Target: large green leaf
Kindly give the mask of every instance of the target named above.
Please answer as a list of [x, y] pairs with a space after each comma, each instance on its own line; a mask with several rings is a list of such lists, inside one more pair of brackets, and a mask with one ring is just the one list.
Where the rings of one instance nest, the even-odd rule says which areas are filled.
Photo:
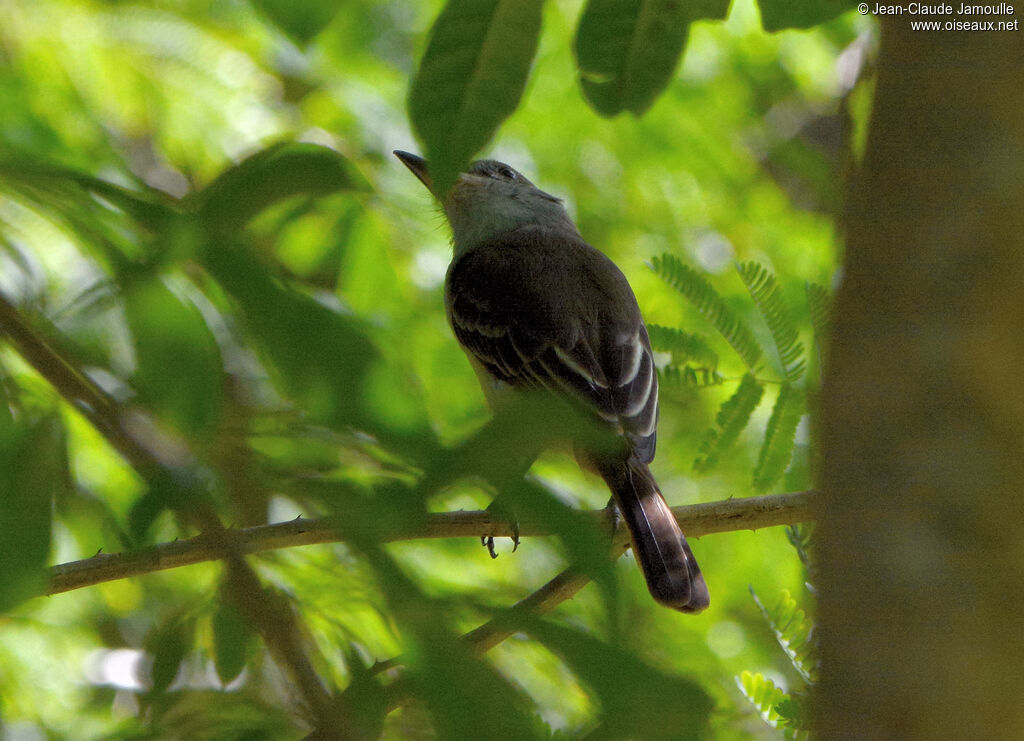
[[40, 592], [48, 579], [45, 567], [50, 545], [53, 494], [68, 478], [63, 425], [55, 415], [15, 422], [7, 412], [6, 401], [0, 395], [0, 406], [4, 407], [0, 422], [0, 552], [0, 611], [5, 611]]
[[178, 673], [180, 666], [193, 644], [195, 637], [195, 622], [193, 618], [177, 612], [166, 617], [151, 629], [145, 640], [145, 645], [151, 659], [149, 667], [149, 680], [152, 692], [157, 694], [165, 692], [172, 684]]
[[627, 110], [638, 115], [646, 111], [671, 80], [683, 52], [690, 22], [704, 18], [723, 19], [728, 12], [729, 0], [704, 0], [692, 3], [679, 2], [675, 0], [590, 0], [583, 11], [575, 40], [575, 50], [582, 89], [590, 104], [602, 115], [611, 116]]
[[133, 283], [124, 292], [125, 313], [133, 337], [137, 365], [133, 383], [142, 403], [152, 409], [186, 435], [203, 437], [211, 434], [219, 419], [224, 387], [224, 377], [219, 348], [203, 317], [195, 306], [177, 295], [162, 281], [156, 278]]
[[[422, 701], [431, 715], [438, 737], [444, 739], [505, 738], [519, 740], [543, 738], [535, 730], [528, 711], [529, 702], [524, 692], [473, 652], [450, 628], [450, 619], [439, 603], [424, 594], [385, 551], [372, 541], [363, 540], [360, 544], [376, 574], [390, 606], [392, 620], [401, 629], [410, 649], [403, 659], [407, 669], [405, 677], [412, 694]], [[344, 699], [353, 701], [364, 692], [357, 684], [352, 692], [346, 691]]]
[[244, 668], [248, 659], [257, 651], [257, 636], [246, 618], [229, 600], [222, 591], [211, 620], [214, 665], [221, 683], [227, 684], [237, 678]]
[[300, 45], [307, 44], [321, 32], [332, 20], [341, 6], [336, 0], [305, 0], [298, 2], [291, 0], [254, 0], [253, 4], [263, 12], [279, 28]]
[[583, 93], [596, 111], [604, 116], [612, 116], [627, 110], [638, 115], [644, 112], [669, 82], [679, 62], [688, 33], [689, 21], [684, 4], [671, 0], [590, 0], [583, 11], [575, 40], [575, 51]]
[[502, 121], [514, 111], [522, 94], [536, 49], [541, 23], [542, 0], [449, 0], [433, 27], [429, 44], [412, 85], [409, 98], [409, 115], [416, 132], [423, 142], [436, 190], [445, 193], [475, 153], [488, 142]]
[[367, 182], [344, 156], [332, 149], [315, 144], [291, 142], [277, 144], [252, 155], [238, 164], [226, 170], [208, 186], [190, 199], [189, 205], [196, 210], [207, 228], [219, 232], [231, 232], [245, 225], [249, 220], [269, 206], [288, 197], [299, 196], [318, 196], [342, 190], [364, 191], [369, 189]]
[[524, 630], [561, 657], [585, 685], [589, 687], [601, 708], [601, 727], [589, 738], [636, 738], [671, 741], [707, 738], [709, 720], [714, 704], [707, 692], [696, 682], [655, 669], [620, 647], [603, 642], [583, 631], [559, 626], [547, 621], [528, 620]]
[[311, 420], [338, 427], [357, 425], [365, 418], [366, 408], [364, 381], [369, 364], [378, 357], [378, 353], [361, 322], [276, 279], [264, 265], [242, 245], [236, 243], [212, 244], [205, 254], [205, 264], [238, 305], [244, 322], [265, 357], [276, 371], [279, 384]]
[[760, 8], [763, 28], [767, 31], [772, 32], [790, 28], [809, 28], [825, 22], [853, 8], [856, 3], [851, 0], [814, 0], [810, 2], [799, 0], [757, 0]]
[[85, 213], [97, 206], [95, 195], [127, 214], [143, 228], [156, 230], [164, 228], [176, 217], [172, 207], [172, 199], [163, 193], [137, 182], [133, 183], [136, 189], [130, 189], [64, 165], [22, 155], [0, 159], [0, 187], [14, 191], [36, 202], [44, 209], [57, 211], [67, 216], [76, 208]]

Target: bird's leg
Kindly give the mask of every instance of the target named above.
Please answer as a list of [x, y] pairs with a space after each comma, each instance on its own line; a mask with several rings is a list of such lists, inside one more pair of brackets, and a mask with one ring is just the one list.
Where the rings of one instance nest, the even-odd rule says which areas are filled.
[[616, 531], [623, 521], [623, 517], [614, 497], [611, 497], [604, 509], [606, 522], [611, 537], [614, 537]]
[[[520, 532], [518, 512], [518, 498], [516, 489], [520, 486], [527, 475], [535, 457], [535, 453], [528, 455], [513, 455], [497, 483], [498, 493], [487, 508], [488, 512], [494, 515], [496, 519], [504, 520], [510, 526], [512, 533], [510, 537], [513, 543], [513, 553], [517, 550], [520, 543]], [[481, 535], [481, 544], [486, 547], [491, 558], [497, 557], [494, 547], [494, 536], [490, 534]]]

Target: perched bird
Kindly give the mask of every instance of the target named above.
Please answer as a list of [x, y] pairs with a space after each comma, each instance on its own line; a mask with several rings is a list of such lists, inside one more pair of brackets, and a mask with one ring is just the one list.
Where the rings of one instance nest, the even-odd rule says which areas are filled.
[[598, 473], [607, 484], [631, 534], [632, 546], [652, 596], [661, 604], [690, 614], [708, 607], [709, 591], [687, 541], [661, 494], [647, 464], [654, 458], [658, 412], [658, 382], [647, 332], [635, 297], [624, 275], [608, 257], [585, 242], [559, 199], [541, 190], [513, 168], [495, 160], [473, 162], [445, 195], [435, 192], [426, 160], [407, 151], [393, 152], [440, 201], [453, 233], [454, 257], [448, 269], [445, 290], [447, 316], [456, 337], [474, 367], [492, 407], [502, 392], [541, 388], [578, 403], [622, 436], [625, 443], [616, 452], [576, 450], [582, 464]]

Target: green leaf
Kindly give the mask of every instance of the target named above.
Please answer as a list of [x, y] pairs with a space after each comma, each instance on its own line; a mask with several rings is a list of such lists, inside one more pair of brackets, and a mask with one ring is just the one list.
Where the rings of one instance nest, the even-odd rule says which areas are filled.
[[[78, 209], [84, 212], [96, 208], [96, 195], [129, 215], [140, 226], [152, 230], [166, 228], [177, 216], [172, 199], [161, 191], [136, 183], [139, 190], [133, 190], [101, 179], [81, 171], [34, 157], [0, 159], [0, 179], [6, 187], [12, 187], [47, 210], [53, 209], [61, 201], [74, 200]], [[67, 208], [59, 208], [65, 216], [69, 215]]]
[[769, 32], [792, 28], [806, 29], [823, 23], [852, 9], [856, 4], [853, 0], [814, 0], [810, 2], [798, 0], [758, 0], [763, 28]]
[[653, 350], [671, 353], [673, 364], [679, 365], [692, 360], [704, 368], [715, 370], [718, 365], [718, 356], [703, 337], [674, 328], [654, 324], [646, 326]]
[[636, 655], [618, 646], [602, 642], [586, 632], [531, 618], [524, 621], [523, 630], [562, 658], [579, 679], [592, 690], [592, 695], [601, 706], [601, 727], [590, 738], [638, 738], [654, 740], [680, 741], [707, 737], [709, 719], [715, 703], [697, 682], [658, 670], [639, 660]]
[[796, 429], [802, 416], [806, 412], [805, 393], [787, 384], [783, 384], [781, 388], [766, 429], [765, 439], [760, 451], [759, 458], [754, 474], [754, 488], [760, 492], [767, 491], [783, 474], [792, 456]]
[[[67, 463], [63, 425], [56, 415], [16, 422], [7, 413], [0, 421], [0, 532], [0, 611], [6, 611], [41, 592], [48, 580], [45, 567], [50, 547], [52, 520], [52, 499], [56, 491], [70, 479]], [[0, 405], [6, 406], [5, 400], [0, 396]]]
[[378, 353], [360, 322], [275, 279], [264, 265], [244, 247], [237, 243], [211, 244], [205, 255], [205, 265], [240, 307], [243, 320], [263, 354], [277, 372], [277, 381], [286, 393], [298, 403], [311, 420], [340, 428], [355, 425], [364, 420], [366, 411], [363, 385], [369, 364], [378, 358]]
[[[528, 712], [529, 700], [521, 689], [472, 652], [449, 626], [450, 620], [437, 602], [427, 597], [378, 544], [354, 532], [352, 542], [357, 542], [373, 568], [391, 609], [388, 617], [401, 627], [409, 649], [403, 661], [407, 669], [404, 678], [413, 695], [421, 700], [430, 713], [438, 739], [498, 738], [527, 739], [537, 738]], [[345, 692], [344, 699], [354, 703], [364, 696], [367, 688], [356, 682]], [[345, 522], [346, 534], [350, 523]]]
[[256, 215], [271, 205], [284, 199], [296, 196], [318, 196], [343, 190], [368, 191], [370, 186], [349, 161], [335, 150], [315, 144], [290, 142], [276, 144], [251, 156], [223, 172], [209, 185], [190, 199], [188, 203], [195, 210], [208, 229], [217, 232], [232, 232], [242, 227]]
[[179, 512], [195, 512], [196, 507], [209, 502], [210, 482], [209, 477], [203, 469], [189, 468], [186, 464], [176, 466], [162, 466], [154, 470], [146, 471], [147, 489], [133, 504], [128, 515], [128, 534], [136, 545], [147, 542], [150, 528], [159, 516], [167, 509]]
[[733, 446], [741, 433], [746, 427], [763, 394], [764, 387], [752, 374], [746, 374], [735, 392], [721, 407], [716, 418], [718, 429], [713, 428], [709, 430], [701, 446], [701, 456], [695, 461], [694, 469], [699, 472], [706, 472], [715, 466], [721, 455]]
[[279, 28], [300, 46], [306, 45], [322, 31], [332, 20], [341, 6], [336, 0], [305, 0], [298, 2], [291, 0], [254, 0], [254, 5], [258, 8]]
[[384, 720], [389, 711], [386, 690], [377, 679], [375, 672], [367, 667], [355, 645], [350, 644], [343, 648], [350, 679], [345, 691], [347, 717], [346, 720], [355, 731], [352, 735], [357, 738], [374, 739], [381, 738]]
[[808, 283], [806, 289], [807, 303], [813, 330], [815, 344], [820, 357], [825, 357], [827, 349], [827, 344], [830, 334], [831, 327], [832, 297], [828, 290], [818, 284]]
[[702, 275], [669, 253], [653, 258], [652, 267], [655, 272], [690, 301], [734, 349], [752, 372], [756, 371], [762, 351], [749, 327], [733, 313], [714, 289]]
[[656, 370], [659, 380], [659, 385], [665, 389], [688, 388], [700, 388], [719, 385], [723, 383], [724, 379], [722, 375], [706, 368], [696, 369], [690, 366], [679, 367], [670, 365]]
[[799, 606], [788, 590], [782, 590], [776, 603], [770, 608], [764, 605], [754, 590], [750, 588], [751, 595], [759, 608], [781, 647], [796, 670], [807, 683], [812, 684], [817, 680], [818, 658], [817, 645], [814, 639], [814, 623]]
[[433, 26], [429, 43], [411, 87], [408, 106], [411, 123], [424, 145], [436, 193], [446, 193], [474, 154], [489, 141], [502, 121], [515, 110], [524, 89], [537, 45], [541, 24], [542, 0], [449, 0]]
[[187, 436], [207, 437], [212, 433], [220, 418], [224, 377], [219, 347], [204, 319], [195, 305], [180, 298], [162, 281], [154, 278], [130, 284], [124, 293], [124, 311], [133, 336], [137, 367], [133, 379], [133, 385], [142, 403], [153, 410]]
[[814, 523], [805, 522], [787, 526], [785, 529], [787, 539], [797, 552], [798, 556], [809, 574], [813, 574], [815, 566], [811, 552], [811, 548], [814, 538], [815, 528]]
[[786, 693], [780, 688], [776, 686], [772, 680], [759, 673], [744, 671], [736, 678], [739, 689], [747, 699], [757, 710], [765, 721], [774, 727], [778, 727], [780, 717], [775, 710], [776, 704], [787, 697]]
[[248, 621], [230, 601], [222, 596], [218, 603], [212, 619], [213, 651], [214, 664], [219, 678], [223, 684], [227, 685], [239, 675], [256, 649], [257, 645], [256, 636]]
[[809, 697], [803, 693], [794, 693], [777, 702], [774, 709], [785, 729], [785, 738], [798, 739], [810, 738], [811, 723], [810, 716]]
[[728, 15], [731, 0], [693, 0], [685, 4], [690, 21], [707, 20], [724, 20]]
[[791, 312], [773, 275], [757, 262], [748, 262], [737, 265], [737, 271], [755, 302], [769, 329], [778, 352], [786, 380], [790, 383], [794, 383], [800, 379], [806, 370], [806, 359], [802, 357], [804, 350], [803, 345], [798, 340], [799, 333]]
[[158, 694], [165, 692], [170, 686], [177, 675], [181, 663], [191, 648], [194, 638], [194, 620], [175, 613], [165, 619], [151, 630], [145, 641], [146, 648], [152, 659], [149, 674], [150, 687], [153, 693]]
[[583, 93], [596, 111], [605, 116], [612, 116], [627, 110], [637, 115], [646, 111], [671, 80], [684, 49], [690, 22], [702, 18], [724, 18], [729, 3], [708, 0], [692, 5], [674, 0], [589, 0], [580, 19], [574, 45]]

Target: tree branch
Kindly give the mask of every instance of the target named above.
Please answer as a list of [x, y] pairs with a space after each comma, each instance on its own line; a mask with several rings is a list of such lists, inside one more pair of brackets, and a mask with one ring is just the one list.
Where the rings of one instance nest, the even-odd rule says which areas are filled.
[[[815, 519], [815, 491], [728, 500], [673, 508], [673, 512], [683, 529], [691, 536], [796, 523]], [[463, 639], [474, 653], [484, 654], [515, 633], [520, 625], [515, 616], [525, 614], [544, 615], [573, 596], [589, 583], [591, 577], [570, 566], [533, 593], [485, 623], [463, 635]], [[389, 711], [407, 703], [411, 695], [403, 674], [386, 688], [386, 705]], [[612, 552], [617, 556], [629, 546], [629, 532], [621, 522], [613, 537]], [[374, 674], [400, 666], [403, 658], [396, 657], [376, 664], [371, 668]], [[604, 509], [591, 513], [592, 517], [607, 518]]]
[[[70, 404], [80, 411], [126, 461], [149, 483], [160, 478], [176, 482], [182, 479], [175, 473], [192, 468], [195, 460], [184, 441], [169, 435], [144, 414], [121, 405], [39, 335], [13, 304], [0, 293], [0, 333], [6, 335], [20, 355]], [[323, 683], [310, 656], [311, 646], [300, 637], [304, 635], [290, 606], [265, 589], [206, 498], [205, 491], [193, 487], [182, 490], [191, 507], [179, 512], [204, 533], [188, 542], [202, 541], [210, 553], [225, 561], [225, 585], [228, 596], [261, 635], [275, 659], [291, 676], [317, 725], [330, 738], [342, 739], [356, 736], [347, 719], [348, 714]]]
[[[336, 519], [302, 520], [237, 530], [225, 529], [208, 503], [198, 496], [187, 515], [205, 532], [194, 538], [115, 555], [98, 554], [94, 557], [53, 567], [48, 595], [161, 570], [214, 560], [224, 560], [226, 596], [248, 616], [280, 663], [287, 668], [310, 709], [322, 738], [347, 738], [354, 734], [343, 699], [333, 697], [317, 673], [296, 617], [288, 604], [266, 589], [242, 556], [268, 550], [340, 540]], [[188, 467], [193, 460], [184, 441], [169, 438], [143, 414], [121, 406], [39, 336], [10, 303], [0, 295], [0, 331], [7, 335], [17, 350], [68, 402], [81, 411], [115, 448], [147, 481], [171, 468]], [[814, 519], [812, 491], [678, 507], [673, 510], [685, 530], [690, 536], [792, 523]], [[516, 631], [514, 615], [527, 611], [538, 615], [548, 612], [583, 588], [590, 579], [571, 567], [513, 607], [464, 636], [466, 641], [482, 654]], [[457, 512], [429, 515], [417, 528], [397, 527], [384, 535], [383, 540], [491, 535], [495, 537], [512, 537], [512, 525], [488, 512]], [[517, 523], [520, 536], [555, 535], [548, 523], [525, 519]], [[395, 707], [405, 696], [400, 680], [388, 690], [388, 706]], [[621, 526], [613, 537], [613, 552], [628, 548], [629, 535]], [[603, 509], [588, 514], [601, 522], [608, 517]], [[165, 461], [168, 449], [175, 452], [174, 461]], [[378, 665], [379, 670], [395, 664], [397, 660]]]
[[[99, 554], [90, 558], [51, 567], [51, 582], [45, 593], [51, 595], [101, 583], [224, 558], [226, 546], [242, 555], [299, 546], [340, 541], [337, 529], [330, 518], [308, 519], [299, 518], [289, 522], [223, 531], [216, 541], [205, 535], [115, 555]], [[717, 502], [676, 507], [672, 510], [684, 531], [691, 536], [791, 524], [815, 519], [813, 491], [730, 499]], [[384, 537], [385, 541], [434, 538], [494, 536], [510, 537], [514, 534], [509, 522], [487, 511], [429, 514], [419, 529], [395, 528]], [[546, 536], [556, 534], [549, 523], [525, 519], [519, 523], [519, 534], [523, 536]], [[628, 533], [620, 531], [615, 544], [624, 548], [628, 545]], [[605, 510], [595, 510], [588, 514], [597, 522], [606, 518]]]

